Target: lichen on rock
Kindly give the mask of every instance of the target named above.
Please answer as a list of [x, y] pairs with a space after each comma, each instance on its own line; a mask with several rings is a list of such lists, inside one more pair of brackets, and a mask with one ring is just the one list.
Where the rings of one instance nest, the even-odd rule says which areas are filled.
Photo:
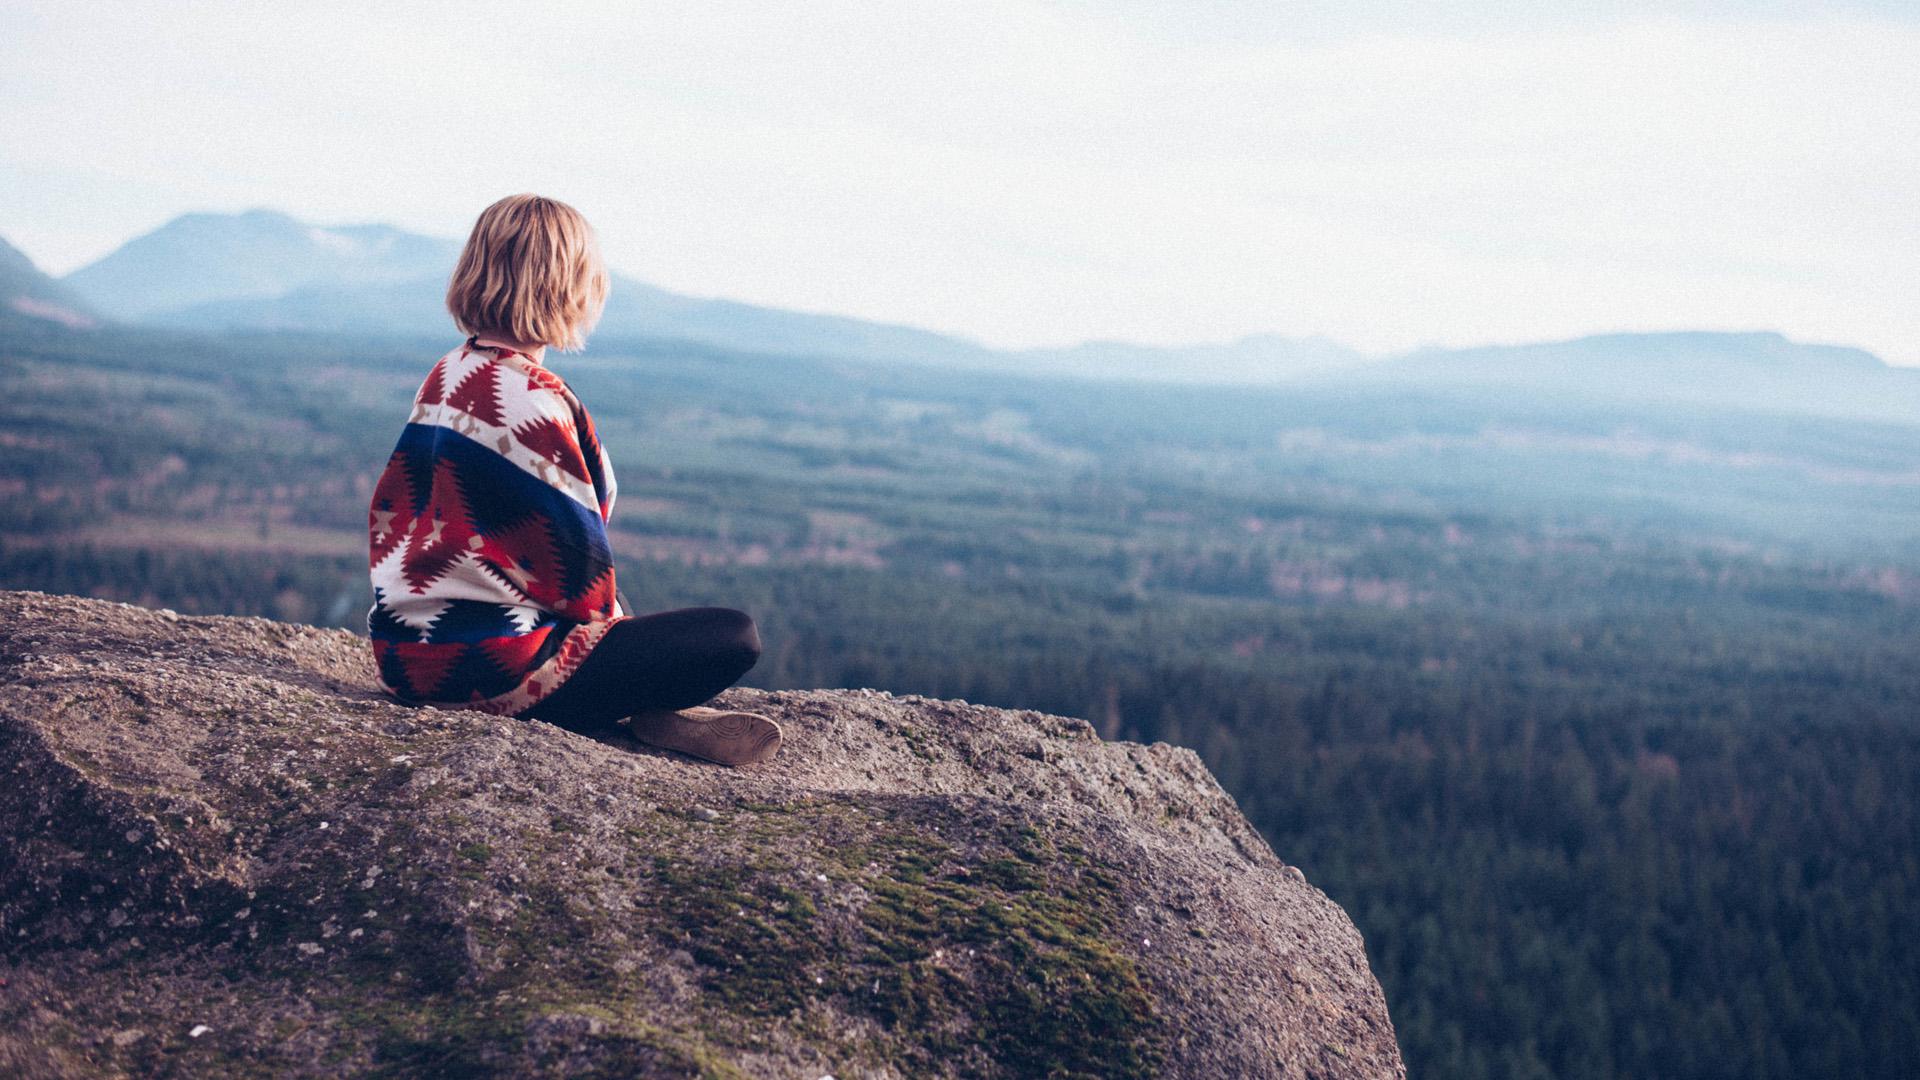
[[1102, 741], [1080, 720], [865, 691], [729, 692], [723, 703], [774, 714], [788, 738], [773, 762], [732, 771], [638, 745], [465, 711], [405, 708], [377, 694], [364, 641], [347, 633], [235, 618], [178, 618], [117, 603], [0, 592], [0, 837], [0, 1073], [11, 1075], [504, 1075], [696, 1077], [1175, 1076], [1402, 1077], [1382, 996], [1346, 914], [1276, 857], [1190, 751]]

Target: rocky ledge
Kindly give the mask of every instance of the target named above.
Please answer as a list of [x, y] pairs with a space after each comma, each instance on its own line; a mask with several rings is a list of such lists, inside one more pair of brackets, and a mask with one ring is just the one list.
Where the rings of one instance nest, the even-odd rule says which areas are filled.
[[404, 708], [375, 693], [366, 644], [351, 634], [242, 618], [189, 618], [102, 601], [0, 592], [0, 982], [0, 1074], [23, 1076], [442, 1075], [849, 1077], [1004, 1076], [1403, 1077], [1381, 991], [1345, 912], [1279, 860], [1189, 750], [1102, 741], [1080, 720], [867, 691], [731, 692], [723, 702], [776, 715], [788, 741], [773, 762], [734, 771], [639, 746], [466, 711]]

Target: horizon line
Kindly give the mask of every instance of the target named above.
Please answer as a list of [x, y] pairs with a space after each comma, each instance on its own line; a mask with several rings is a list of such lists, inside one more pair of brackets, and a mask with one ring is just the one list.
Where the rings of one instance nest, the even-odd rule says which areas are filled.
[[[1363, 349], [1331, 335], [1318, 332], [1292, 334], [1264, 329], [1216, 339], [1157, 342], [1097, 336], [1057, 344], [995, 345], [969, 333], [937, 329], [913, 323], [796, 306], [747, 301], [723, 295], [683, 292], [609, 265], [609, 272], [638, 284], [689, 299], [726, 302], [808, 316], [833, 318], [930, 334], [985, 351], [1006, 354], [1065, 352], [1088, 348], [1115, 347], [1157, 351], [1230, 348], [1264, 338], [1296, 343], [1324, 343], [1370, 363], [1417, 356], [1426, 353], [1565, 345], [1598, 338], [1703, 335], [1723, 337], [1770, 336], [1800, 346], [1857, 351], [1891, 370], [1920, 370], [1920, 356], [1909, 362], [1894, 359], [1854, 342], [1795, 337], [1779, 327], [1718, 327], [1695, 324], [1634, 328], [1618, 325], [1534, 338], [1501, 337], [1461, 342], [1431, 340], [1403, 348], [1378, 351]], [[123, 239], [106, 252], [59, 275], [46, 270], [30, 251], [1, 233], [0, 240], [24, 256], [34, 271], [61, 282], [120, 253], [130, 244], [189, 218], [235, 219], [257, 214], [281, 218], [312, 230], [379, 228], [455, 246], [464, 242], [457, 238], [415, 230], [376, 219], [318, 223], [273, 206], [256, 205], [235, 211], [203, 209], [180, 211], [156, 226]], [[139, 324], [109, 319], [122, 325]]]

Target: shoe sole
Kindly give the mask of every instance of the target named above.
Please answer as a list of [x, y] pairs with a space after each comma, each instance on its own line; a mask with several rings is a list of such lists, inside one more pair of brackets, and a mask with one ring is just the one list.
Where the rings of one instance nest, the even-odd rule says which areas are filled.
[[759, 763], [773, 757], [782, 743], [782, 732], [777, 723], [759, 714], [698, 708], [672, 712], [639, 714], [633, 718], [630, 728], [632, 735], [642, 742], [724, 765], [742, 765]]

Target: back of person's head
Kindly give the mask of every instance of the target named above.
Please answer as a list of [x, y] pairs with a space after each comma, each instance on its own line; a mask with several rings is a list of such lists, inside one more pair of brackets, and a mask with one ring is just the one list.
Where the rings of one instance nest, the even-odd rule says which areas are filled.
[[461, 331], [471, 334], [497, 334], [527, 345], [544, 344], [563, 351], [578, 351], [603, 310], [609, 283], [593, 229], [580, 213], [567, 204], [527, 193], [499, 199], [481, 213], [459, 258], [446, 295], [447, 307]]

